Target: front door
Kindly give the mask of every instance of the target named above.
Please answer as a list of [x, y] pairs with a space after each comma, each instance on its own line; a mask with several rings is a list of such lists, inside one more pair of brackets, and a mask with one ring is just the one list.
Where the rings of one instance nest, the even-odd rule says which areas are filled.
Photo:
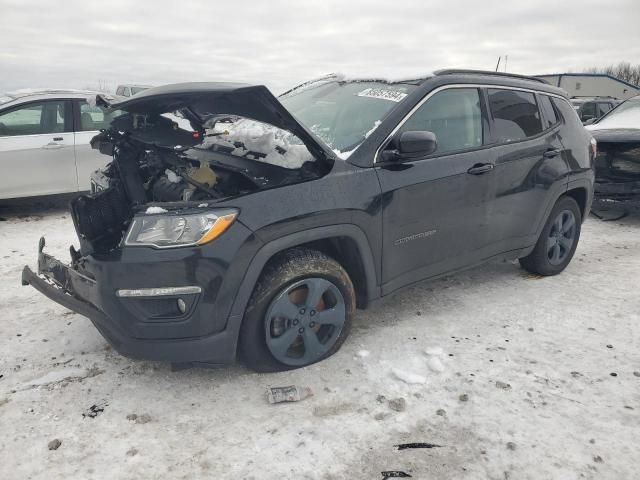
[[491, 153], [484, 147], [484, 119], [482, 98], [478, 88], [448, 87], [430, 95], [396, 132], [387, 148], [394, 148], [400, 133], [407, 131], [430, 131], [436, 135], [437, 150], [428, 157], [401, 163], [392, 162], [375, 164], [383, 193], [383, 258], [382, 263], [383, 295], [407, 284], [459, 268], [481, 260], [481, 249], [486, 244], [488, 203], [493, 199]]
[[31, 102], [0, 112], [0, 198], [12, 198], [71, 192], [77, 191], [77, 182], [74, 152], [74, 135], [72, 130], [71, 103], [65, 100], [48, 100]]

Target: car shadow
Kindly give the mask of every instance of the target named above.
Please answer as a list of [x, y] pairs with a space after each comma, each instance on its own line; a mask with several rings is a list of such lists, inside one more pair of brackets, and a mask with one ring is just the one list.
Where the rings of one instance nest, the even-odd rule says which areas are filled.
[[77, 197], [79, 193], [61, 194], [24, 198], [0, 200], [0, 222], [12, 219], [18, 219], [52, 213], [59, 213], [68, 212], [69, 208], [69, 203], [73, 198]]

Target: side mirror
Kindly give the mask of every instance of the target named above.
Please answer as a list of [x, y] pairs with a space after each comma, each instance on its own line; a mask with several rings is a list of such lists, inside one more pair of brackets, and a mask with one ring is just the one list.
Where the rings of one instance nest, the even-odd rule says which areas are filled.
[[427, 131], [404, 131], [392, 144], [396, 145], [398, 149], [388, 149], [383, 152], [383, 160], [388, 161], [409, 161], [427, 156], [435, 152], [437, 148], [437, 141], [436, 136], [433, 132]]
[[595, 123], [596, 119], [595, 117], [591, 117], [584, 121], [583, 120], [583, 125], [590, 125], [594, 123]]
[[582, 115], [581, 119], [583, 122], [584, 123], [588, 121], [592, 121], [595, 120], [595, 116], [587, 114], [586, 115]]

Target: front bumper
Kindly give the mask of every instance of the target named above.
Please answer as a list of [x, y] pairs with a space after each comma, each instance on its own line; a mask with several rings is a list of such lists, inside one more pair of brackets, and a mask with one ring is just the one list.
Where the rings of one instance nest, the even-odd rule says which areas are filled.
[[[128, 357], [177, 363], [226, 364], [235, 360], [237, 338], [241, 317], [229, 315], [237, 286], [242, 278], [229, 268], [229, 262], [221, 262], [217, 255], [221, 252], [232, 255], [224, 246], [218, 245], [215, 257], [209, 258], [202, 248], [196, 250], [187, 248], [164, 252], [136, 250], [133, 257], [117, 253], [116, 258], [81, 257], [68, 266], [43, 251], [46, 242], [41, 238], [39, 246], [37, 274], [25, 265], [22, 274], [22, 285], [30, 285], [52, 300], [77, 313], [89, 318], [102, 335], [115, 350]], [[157, 287], [178, 287], [177, 293], [161, 291]], [[198, 285], [202, 288], [179, 288], [187, 285]], [[183, 308], [177, 309], [179, 297]]]

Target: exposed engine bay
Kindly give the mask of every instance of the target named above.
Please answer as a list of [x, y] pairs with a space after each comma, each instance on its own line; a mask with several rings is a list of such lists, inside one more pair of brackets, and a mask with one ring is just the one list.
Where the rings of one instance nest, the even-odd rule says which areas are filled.
[[[71, 204], [72, 215], [80, 240], [81, 254], [102, 253], [115, 249], [120, 243], [133, 216], [155, 208], [164, 211], [185, 211], [206, 208], [217, 201], [262, 190], [310, 180], [326, 174], [331, 166], [326, 162], [318, 162], [302, 142], [289, 132], [251, 119], [232, 115], [212, 115], [205, 121], [186, 108], [170, 113], [148, 113], [126, 112], [114, 118], [110, 126], [92, 139], [91, 146], [102, 153], [113, 157], [112, 162], [91, 176], [91, 194], [78, 197]], [[286, 143], [293, 137], [294, 143]]]

